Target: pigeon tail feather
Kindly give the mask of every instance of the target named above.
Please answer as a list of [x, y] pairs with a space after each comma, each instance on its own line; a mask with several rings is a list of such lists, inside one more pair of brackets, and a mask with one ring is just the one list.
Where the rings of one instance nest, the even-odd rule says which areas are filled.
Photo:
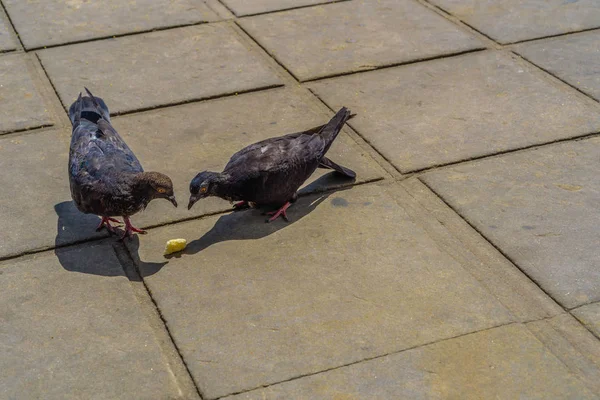
[[318, 134], [325, 140], [326, 144], [323, 150], [322, 155], [326, 153], [333, 142], [348, 119], [350, 118], [351, 114], [350, 110], [343, 106], [330, 121], [322, 127]]

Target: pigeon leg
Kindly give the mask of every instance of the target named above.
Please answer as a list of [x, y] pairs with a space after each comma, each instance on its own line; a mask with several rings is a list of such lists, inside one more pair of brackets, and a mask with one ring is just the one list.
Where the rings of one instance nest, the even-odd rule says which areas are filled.
[[241, 201], [234, 204], [233, 203], [233, 208], [237, 210], [249, 207], [249, 205], [247, 201]]
[[123, 217], [125, 222], [125, 231], [122, 237], [121, 236], [121, 240], [123, 240], [127, 237], [129, 237], [133, 236], [133, 233], [137, 233], [144, 234], [147, 232], [145, 231], [137, 228], [132, 225], [130, 219], [127, 217]]
[[109, 217], [102, 217], [101, 221], [98, 226], [97, 225], [96, 231], [100, 231], [104, 226], [111, 233], [115, 233], [114, 227], [110, 225], [111, 220], [113, 222], [119, 223], [121, 222], [117, 220]]
[[285, 221], [289, 222], [289, 220], [286, 214], [286, 212], [287, 208], [292, 204], [290, 202], [286, 202], [281, 208], [275, 211], [268, 212], [265, 214], [270, 215], [274, 215], [266, 221], [267, 223], [271, 222], [275, 220], [279, 217], [281, 216]]

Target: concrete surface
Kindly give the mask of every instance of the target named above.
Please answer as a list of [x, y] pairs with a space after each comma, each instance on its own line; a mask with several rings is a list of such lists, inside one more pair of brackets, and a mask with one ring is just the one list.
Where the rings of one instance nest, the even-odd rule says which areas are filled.
[[[255, 399], [353, 399], [358, 398], [381, 399], [405, 398], [416, 399], [482, 399], [486, 398], [503, 399], [552, 399], [564, 398], [593, 399], [598, 398], [570, 374], [569, 370], [522, 325], [513, 324], [447, 340], [319, 374], [298, 379], [236, 396], [227, 397], [228, 400]], [[529, 369], [524, 365], [535, 365]]]
[[429, 0], [434, 4], [458, 18], [494, 40], [504, 44], [550, 36], [588, 29], [600, 27], [600, 3], [594, 0], [475, 0]]
[[410, 0], [355, 0], [351, 2], [343, 2], [241, 19], [240, 25], [301, 81], [343, 73], [371, 69], [382, 66], [464, 51], [482, 47], [482, 42], [418, 3]]
[[203, 1], [183, 0], [176, 0], [165, 2], [150, 0], [139, 0], [128, 2], [117, 0], [104, 0], [100, 2], [75, 0], [64, 1], [60, 0], [26, 1], [16, 0], [5, 0], [3, 3], [16, 28], [25, 47], [29, 49], [130, 33], [215, 20], [219, 18]]
[[600, 101], [600, 48], [598, 44], [600, 40], [600, 33], [596, 31], [571, 35], [550, 40], [532, 42], [516, 46], [515, 51], [540, 67]]
[[223, 4], [231, 10], [232, 10], [235, 15], [239, 16], [243, 16], [288, 9], [320, 4], [331, 2], [337, 0], [255, 0], [250, 2], [245, 0], [224, 0]]
[[537, 74], [534, 68], [518, 60], [515, 55], [486, 51], [466, 55], [343, 77], [311, 83], [310, 88], [331, 107], [336, 108], [343, 104], [353, 108], [359, 115], [349, 123], [402, 172], [408, 172], [556, 140], [600, 131], [600, 110], [597, 106], [579, 98], [576, 91], [563, 90]]
[[[599, 218], [600, 102], [597, 94], [599, 5], [596, 1], [350, 0], [190, 0], [117, 2], [0, 0], [0, 287], [0, 399], [193, 399], [242, 398], [321, 399], [425, 398], [429, 399], [600, 398], [600, 281]], [[78, 212], [70, 199], [67, 170], [70, 123], [65, 111], [85, 85], [108, 102], [114, 124], [146, 168], [171, 175], [180, 207], [158, 199], [132, 221], [149, 232], [122, 243], [94, 230], [99, 218]], [[232, 212], [230, 203], [217, 199], [202, 200], [187, 212], [188, 181], [200, 170], [220, 170], [237, 149], [262, 139], [323, 125], [343, 105], [357, 113], [330, 149], [328, 157], [358, 172], [354, 182], [320, 169], [309, 179], [285, 221], [266, 224], [260, 210]], [[162, 257], [165, 241], [180, 236], [191, 241], [184, 253]]]
[[[287, 213], [292, 223], [281, 222], [266, 224], [258, 211], [246, 211], [157, 229], [154, 235], [140, 238], [138, 252], [140, 273], [146, 281], [190, 370], [209, 399], [381, 355], [510, 322], [514, 319], [482, 286], [449, 255], [441, 252], [424, 230], [417, 225], [384, 189], [376, 186], [361, 186], [348, 190], [300, 199]], [[162, 255], [165, 241], [176, 236], [186, 238], [189, 243], [183, 254], [167, 261]], [[236, 376], [234, 381], [219, 378], [226, 375]], [[264, 251], [255, 252], [256, 245]]]
[[10, 54], [0, 58], [0, 94], [0, 134], [8, 132], [53, 125], [53, 120], [50, 112], [32, 78], [33, 66], [34, 61], [22, 54]]
[[[44, 253], [21, 260], [11, 260], [0, 265], [0, 283], [3, 289], [0, 295], [0, 336], [2, 343], [0, 347], [0, 397], [7, 399], [96, 399], [173, 398], [179, 393], [176, 383], [161, 353], [155, 337], [139, 307], [125, 274], [110, 244], [105, 243], [82, 247], [75, 247], [54, 253]], [[88, 273], [100, 273], [112, 276], [101, 281]]]
[[279, 85], [281, 80], [240, 42], [233, 30], [223, 25], [202, 25], [173, 30], [168, 30], [49, 49], [38, 53], [43, 65], [54, 85], [66, 109], [70, 106], [84, 85], [106, 100], [112, 114], [158, 106]]
[[599, 205], [600, 177], [597, 172], [597, 162], [600, 158], [600, 138], [595, 137], [585, 140], [564, 143], [480, 161], [471, 164], [425, 174], [423, 179], [432, 189], [530, 276], [558, 301], [569, 308], [600, 300], [600, 253], [594, 250], [600, 241], [600, 215], [596, 211]]

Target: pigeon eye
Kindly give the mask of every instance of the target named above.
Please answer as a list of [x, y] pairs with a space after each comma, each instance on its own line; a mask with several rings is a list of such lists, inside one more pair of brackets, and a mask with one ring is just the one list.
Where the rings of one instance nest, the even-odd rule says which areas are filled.
[[157, 191], [162, 194], [166, 192], [166, 189], [162, 188], [158, 188]]
[[204, 193], [208, 190], [207, 189], [206, 187], [202, 187], [200, 190], [201, 193]]

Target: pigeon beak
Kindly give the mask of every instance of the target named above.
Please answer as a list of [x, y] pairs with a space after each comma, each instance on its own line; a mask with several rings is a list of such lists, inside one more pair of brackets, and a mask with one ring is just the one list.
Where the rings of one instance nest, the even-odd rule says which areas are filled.
[[175, 196], [170, 196], [166, 198], [176, 207], [178, 206], [177, 202], [175, 198]]
[[188, 205], [188, 210], [190, 210], [195, 203], [195, 202], [199, 201], [197, 200], [199, 199], [193, 196], [190, 196], [190, 199]]

